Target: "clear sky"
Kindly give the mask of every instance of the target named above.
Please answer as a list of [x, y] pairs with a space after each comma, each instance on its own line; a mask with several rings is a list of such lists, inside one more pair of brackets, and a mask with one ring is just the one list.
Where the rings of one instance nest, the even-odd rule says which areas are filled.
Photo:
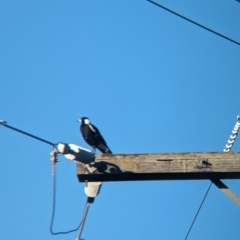
[[[145, 153], [222, 151], [236, 121], [236, 116], [240, 114], [240, 46], [230, 42], [200, 28], [144, 0], [98, 1], [34, 0], [0, 0], [0, 119], [4, 119], [11, 125], [54, 142], [74, 143], [89, 148], [79, 133], [79, 124], [75, 121], [82, 116], [87, 116], [99, 129], [114, 153]], [[147, 182], [132, 182], [104, 183], [101, 192], [90, 209], [82, 236], [88, 240], [152, 239], [183, 240], [206, 191], [210, 181], [149, 181]], [[72, 240], [77, 237], [77, 233], [60, 236], [52, 236], [49, 231], [51, 212], [52, 182], [50, 156], [51, 147], [0, 126], [0, 151], [1, 155], [0, 180], [0, 239], [8, 240], [17, 239]], [[213, 185], [188, 239], [197, 240], [214, 240], [240, 240], [240, 210], [219, 190]], [[240, 3], [234, 0], [172, 1], [162, 0], [160, 3], [235, 40], [240, 41]], [[83, 184], [77, 181], [75, 163], [61, 157], [57, 167], [57, 200], [56, 219], [54, 226], [54, 231], [62, 231], [74, 228], [78, 225], [86, 198]], [[240, 196], [240, 180], [223, 181]], [[239, 138], [231, 150], [240, 151]]]

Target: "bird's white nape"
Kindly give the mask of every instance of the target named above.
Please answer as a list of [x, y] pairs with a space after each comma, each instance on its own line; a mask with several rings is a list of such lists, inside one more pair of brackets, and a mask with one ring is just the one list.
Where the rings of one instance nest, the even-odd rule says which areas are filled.
[[87, 124], [91, 123], [90, 122], [89, 119], [84, 119], [84, 123]]

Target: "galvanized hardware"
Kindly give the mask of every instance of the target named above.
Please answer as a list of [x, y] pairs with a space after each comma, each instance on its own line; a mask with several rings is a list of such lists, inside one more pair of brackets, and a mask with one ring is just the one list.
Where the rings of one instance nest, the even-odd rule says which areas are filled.
[[208, 159], [200, 159], [199, 161], [198, 159], [197, 167], [201, 168], [205, 168], [212, 165], [212, 164], [208, 162]]

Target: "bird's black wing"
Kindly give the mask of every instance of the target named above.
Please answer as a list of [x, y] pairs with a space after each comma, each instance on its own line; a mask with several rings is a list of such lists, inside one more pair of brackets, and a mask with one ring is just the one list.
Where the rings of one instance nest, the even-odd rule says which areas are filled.
[[105, 141], [100, 132], [93, 124], [89, 124], [90, 129], [95, 132], [95, 138], [97, 142], [98, 142], [97, 147], [102, 153], [108, 153], [112, 154], [112, 153], [108, 146], [107, 145], [106, 141]]
[[97, 127], [92, 124], [88, 124], [89, 128], [95, 133], [95, 138], [99, 140], [97, 141], [99, 141], [105, 145], [106, 145], [106, 143]]
[[89, 123], [88, 126], [91, 130], [93, 132], [96, 134], [100, 134], [99, 130], [96, 128], [98, 127], [96, 127], [92, 124]]

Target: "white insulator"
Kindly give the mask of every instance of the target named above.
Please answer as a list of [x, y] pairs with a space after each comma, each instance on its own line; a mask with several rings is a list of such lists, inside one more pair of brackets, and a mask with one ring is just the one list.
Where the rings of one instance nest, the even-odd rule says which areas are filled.
[[237, 134], [238, 130], [233, 130], [232, 132], [233, 136], [235, 134]]
[[57, 147], [59, 152], [61, 153], [67, 158], [71, 160], [77, 161], [86, 164], [88, 164], [94, 161], [94, 156], [89, 150], [82, 147], [78, 146], [74, 144], [69, 144], [59, 143]]
[[229, 152], [235, 141], [240, 127], [240, 115], [238, 115], [237, 118], [238, 121], [236, 123], [232, 131], [232, 135], [230, 135], [230, 137], [226, 145], [225, 144], [225, 149], [222, 151], [227, 152]]
[[102, 182], [86, 182], [86, 184], [84, 190], [87, 196], [89, 197], [93, 197], [93, 198], [97, 196], [99, 194]]
[[226, 148], [222, 151], [227, 152], [231, 151], [229, 150], [231, 149], [226, 149]]
[[232, 146], [232, 144], [226, 144], [225, 147], [227, 148], [231, 148]]
[[230, 135], [230, 139], [234, 139], [238, 136], [236, 134], [234, 135]]

